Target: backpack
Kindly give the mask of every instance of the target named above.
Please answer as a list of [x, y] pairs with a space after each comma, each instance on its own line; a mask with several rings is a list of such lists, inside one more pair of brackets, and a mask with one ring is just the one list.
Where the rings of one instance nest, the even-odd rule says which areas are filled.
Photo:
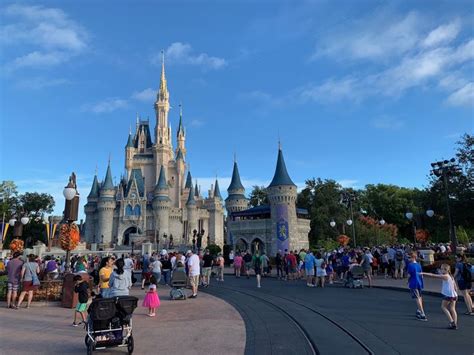
[[401, 251], [397, 251], [396, 254], [396, 260], [398, 261], [402, 261], [403, 259], [403, 253]]
[[462, 276], [463, 280], [467, 283], [471, 283], [472, 281], [472, 273], [471, 275], [472, 266], [468, 263], [463, 263]]

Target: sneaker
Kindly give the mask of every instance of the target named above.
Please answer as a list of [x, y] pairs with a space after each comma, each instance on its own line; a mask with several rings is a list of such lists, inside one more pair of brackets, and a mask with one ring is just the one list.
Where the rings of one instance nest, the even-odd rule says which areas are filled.
[[457, 329], [457, 325], [453, 322], [451, 322], [448, 327], [448, 329], [456, 330]]
[[72, 326], [74, 327], [78, 327], [79, 325], [79, 323], [74, 323], [73, 321]]
[[189, 298], [197, 298], [197, 295], [194, 295], [194, 294], [188, 297]]
[[421, 311], [417, 309], [416, 314], [417, 318], [418, 317], [421, 315]]
[[427, 319], [425, 315], [421, 315], [421, 313], [418, 317], [417, 315], [417, 319], [420, 321], [427, 321]]

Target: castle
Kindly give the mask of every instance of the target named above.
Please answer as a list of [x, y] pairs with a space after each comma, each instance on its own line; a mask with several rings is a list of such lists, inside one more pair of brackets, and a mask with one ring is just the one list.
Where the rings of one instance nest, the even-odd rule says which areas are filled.
[[191, 174], [186, 165], [186, 132], [183, 125], [181, 109], [177, 133], [177, 147], [173, 150], [172, 141], [172, 132], [168, 117], [170, 106], [164, 63], [163, 59], [159, 89], [154, 107], [156, 118], [156, 125], [154, 133], [155, 142], [152, 141], [149, 121], [137, 119], [135, 134], [130, 133], [125, 148], [125, 174], [118, 185], [114, 185], [109, 161], [105, 178], [100, 184], [95, 175], [85, 208], [86, 221], [84, 234], [87, 242], [108, 245], [129, 245], [135, 240], [147, 240], [155, 242], [161, 247], [167, 247], [171, 244], [176, 245], [191, 244], [193, 239], [203, 247], [210, 243], [224, 245], [224, 212], [217, 178], [206, 199], [202, 196], [197, 185], [193, 186]]
[[135, 241], [152, 241], [158, 248], [195, 245], [203, 248], [210, 243], [222, 246], [226, 243], [234, 250], [264, 250], [273, 256], [278, 250], [307, 248], [310, 223], [307, 210], [296, 208], [297, 187], [288, 175], [281, 148], [279, 148], [275, 176], [267, 189], [269, 204], [250, 208], [235, 160], [225, 205], [227, 213], [226, 238], [224, 242], [224, 209], [217, 179], [206, 197], [201, 196], [198, 186], [193, 186], [191, 174], [186, 165], [186, 132], [183, 125], [181, 109], [178, 123], [176, 149], [172, 145], [172, 131], [168, 121], [170, 105], [163, 58], [160, 83], [155, 104], [156, 124], [154, 133], [155, 143], [152, 140], [149, 121], [137, 119], [135, 134], [130, 131], [125, 148], [125, 174], [117, 185], [113, 183], [110, 160], [104, 181], [99, 182], [96, 173], [85, 207], [86, 217], [84, 235], [87, 242], [111, 246], [131, 245]]

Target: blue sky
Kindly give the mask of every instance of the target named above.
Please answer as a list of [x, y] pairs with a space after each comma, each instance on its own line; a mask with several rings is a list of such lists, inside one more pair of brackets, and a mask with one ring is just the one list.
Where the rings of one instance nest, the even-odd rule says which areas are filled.
[[14, 180], [22, 191], [50, 192], [57, 200], [56, 214], [63, 209], [62, 189], [71, 171], [76, 171], [83, 203], [89, 191], [96, 166], [102, 180], [110, 153], [114, 177], [118, 179], [124, 168], [124, 149], [130, 125], [134, 126], [136, 114], [154, 121], [153, 104], [159, 82], [161, 48], [166, 51], [166, 69], [171, 101], [170, 121], [174, 132], [177, 127], [179, 101], [183, 104], [183, 117], [187, 132], [188, 159], [193, 175], [205, 191], [217, 173], [223, 194], [230, 180], [234, 151], [247, 192], [255, 184], [267, 184], [273, 176], [280, 136], [290, 177], [302, 188], [305, 179], [313, 177], [332, 178], [347, 186], [361, 187], [369, 183], [386, 183], [421, 187], [426, 185], [431, 161], [453, 156], [455, 141], [465, 132], [473, 133], [474, 111], [474, 38], [472, 1], [445, 1], [298, 1], [115, 1], [113, 6], [107, 1], [2, 2], [0, 9], [0, 80], [0, 180]]

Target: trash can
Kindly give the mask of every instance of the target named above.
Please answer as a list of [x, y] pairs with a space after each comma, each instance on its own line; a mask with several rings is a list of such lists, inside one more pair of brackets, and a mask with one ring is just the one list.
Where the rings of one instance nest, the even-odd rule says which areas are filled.
[[[78, 301], [78, 294], [74, 292], [75, 283], [72, 279], [77, 275], [81, 275], [82, 279], [86, 281], [91, 286], [91, 278], [87, 273], [83, 272], [78, 274], [70, 273], [64, 276], [62, 293], [62, 297], [61, 306], [65, 308], [73, 308], [77, 305]], [[90, 291], [90, 286], [88, 290]]]

